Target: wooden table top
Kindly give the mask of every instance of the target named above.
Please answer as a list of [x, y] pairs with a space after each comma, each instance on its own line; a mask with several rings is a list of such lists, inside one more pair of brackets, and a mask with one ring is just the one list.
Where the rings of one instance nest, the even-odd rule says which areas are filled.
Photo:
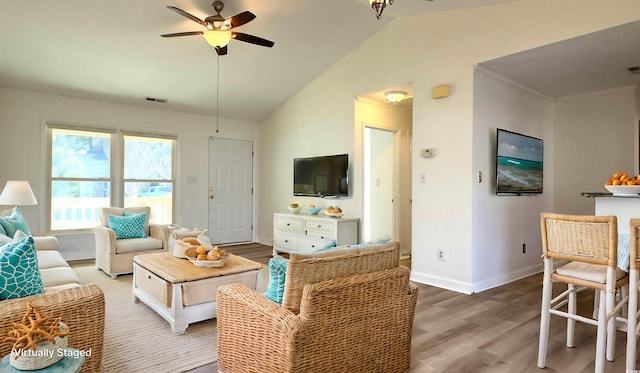
[[175, 257], [171, 252], [165, 252], [161, 253], [143, 254], [134, 257], [134, 262], [143, 267], [170, 283], [179, 283], [198, 280], [254, 270], [258, 270], [262, 268], [263, 264], [232, 254], [230, 254], [224, 266], [213, 268], [197, 267], [186, 259]]

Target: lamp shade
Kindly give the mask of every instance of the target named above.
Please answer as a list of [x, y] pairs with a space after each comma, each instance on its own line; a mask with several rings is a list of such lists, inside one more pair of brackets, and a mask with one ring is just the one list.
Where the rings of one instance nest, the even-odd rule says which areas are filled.
[[204, 39], [213, 47], [223, 47], [228, 44], [230, 40], [232, 35], [230, 30], [208, 30], [203, 33]]
[[24, 180], [8, 180], [0, 196], [0, 205], [12, 205], [16, 206], [21, 205], [37, 205], [37, 201], [28, 181]]

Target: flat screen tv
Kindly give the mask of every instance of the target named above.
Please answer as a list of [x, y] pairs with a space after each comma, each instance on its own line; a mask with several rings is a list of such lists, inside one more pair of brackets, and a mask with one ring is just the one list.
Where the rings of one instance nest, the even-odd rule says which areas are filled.
[[496, 194], [506, 195], [539, 194], [543, 192], [543, 140], [533, 137], [497, 128], [496, 141], [497, 146], [496, 157]]
[[294, 196], [338, 197], [348, 196], [348, 154], [340, 154], [338, 155], [318, 156], [314, 157], [298, 158], [294, 159]]

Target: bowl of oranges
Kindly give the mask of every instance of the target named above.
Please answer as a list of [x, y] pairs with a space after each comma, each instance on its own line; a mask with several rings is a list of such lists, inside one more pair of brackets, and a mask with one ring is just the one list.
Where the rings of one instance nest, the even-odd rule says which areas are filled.
[[636, 195], [640, 194], [640, 181], [639, 176], [635, 176], [631, 177], [627, 173], [623, 172], [615, 172], [605, 184], [605, 188], [610, 192], [615, 195]]

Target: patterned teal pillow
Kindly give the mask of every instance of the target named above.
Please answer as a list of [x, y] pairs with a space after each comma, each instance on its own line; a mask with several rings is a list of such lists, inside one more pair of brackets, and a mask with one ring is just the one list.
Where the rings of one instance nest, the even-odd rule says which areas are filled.
[[109, 226], [116, 234], [116, 239], [137, 238], [142, 238], [146, 237], [144, 229], [144, 223], [146, 219], [146, 213], [141, 213], [128, 216], [108, 215], [108, 222]]
[[0, 224], [3, 228], [9, 237], [13, 237], [18, 229], [22, 231], [27, 235], [31, 235], [30, 231], [26, 222], [19, 208], [15, 207], [12, 212], [9, 216], [4, 216], [0, 217]]
[[288, 259], [282, 258], [271, 258], [268, 264], [269, 270], [269, 281], [267, 289], [265, 296], [275, 302], [281, 304], [283, 299], [286, 271], [287, 271]]
[[0, 300], [23, 297], [43, 293], [44, 289], [38, 266], [35, 243], [31, 235], [0, 246]]

